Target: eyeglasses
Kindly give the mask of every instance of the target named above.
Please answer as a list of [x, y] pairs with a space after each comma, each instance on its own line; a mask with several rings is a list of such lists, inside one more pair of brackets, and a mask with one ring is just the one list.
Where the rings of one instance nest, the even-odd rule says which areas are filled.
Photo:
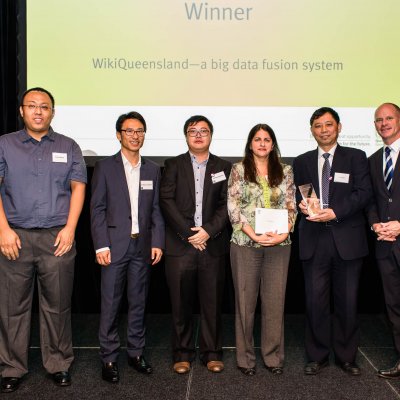
[[43, 105], [25, 104], [21, 105], [28, 108], [28, 110], [33, 112], [34, 111], [38, 108], [43, 112], [48, 112], [54, 109], [51, 107], [47, 105]]
[[204, 128], [198, 129], [192, 128], [188, 130], [187, 133], [190, 137], [196, 137], [198, 133], [201, 137], [207, 137], [210, 132], [208, 129]]
[[124, 132], [128, 136], [133, 136], [135, 133], [138, 137], [142, 137], [146, 134], [145, 133], [144, 129], [140, 129], [136, 130], [129, 128], [127, 129], [122, 129], [119, 131]]

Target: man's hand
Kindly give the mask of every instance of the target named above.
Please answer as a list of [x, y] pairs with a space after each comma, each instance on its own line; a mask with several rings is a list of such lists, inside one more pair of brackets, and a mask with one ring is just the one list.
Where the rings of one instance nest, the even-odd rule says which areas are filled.
[[151, 258], [153, 261], [151, 265], [154, 265], [158, 263], [161, 259], [163, 253], [161, 249], [159, 248], [152, 248], [151, 251]]
[[21, 248], [21, 242], [19, 237], [15, 231], [8, 227], [0, 231], [0, 249], [2, 254], [9, 260], [16, 260], [19, 256], [19, 251]]
[[201, 251], [205, 249], [207, 240], [210, 238], [209, 234], [201, 227], [192, 227], [191, 230], [197, 232], [197, 233], [192, 236], [191, 235], [188, 239], [189, 243], [191, 244], [197, 249]]
[[400, 232], [400, 222], [398, 221], [390, 221], [384, 223], [382, 222], [374, 224], [373, 225], [372, 227], [374, 231], [377, 235], [377, 240], [380, 241], [389, 241], [391, 242], [396, 241], [397, 236], [399, 236]]
[[54, 253], [55, 256], [60, 257], [70, 251], [73, 245], [75, 231], [66, 225], [63, 229], [61, 229], [57, 236], [55, 241], [54, 246], [58, 248], [56, 250]]
[[302, 213], [307, 216], [309, 215], [308, 211], [307, 206], [304, 200], [300, 200], [302, 201], [299, 204], [299, 208]]
[[202, 251], [206, 249], [206, 243], [202, 244], [197, 244], [199, 245], [193, 244], [192, 244], [194, 248], [195, 248], [200, 251]]
[[110, 265], [111, 261], [111, 251], [108, 249], [97, 253], [96, 255], [96, 259], [97, 263], [103, 266], [107, 266]]
[[307, 220], [314, 222], [326, 222], [337, 219], [336, 218], [336, 216], [332, 208], [328, 208], [324, 209], [318, 210], [317, 215], [316, 213], [313, 217], [309, 216], [308, 215]]

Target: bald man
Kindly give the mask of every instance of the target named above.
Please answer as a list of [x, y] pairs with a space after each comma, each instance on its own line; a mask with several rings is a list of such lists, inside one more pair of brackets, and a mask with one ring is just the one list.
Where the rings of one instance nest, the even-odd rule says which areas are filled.
[[384, 378], [400, 378], [400, 242], [400, 170], [398, 162], [398, 156], [400, 148], [400, 108], [394, 103], [384, 103], [376, 109], [374, 122], [377, 133], [381, 136], [384, 146], [369, 157], [370, 171], [374, 194], [373, 200], [368, 210], [368, 217], [372, 230], [376, 233], [375, 249], [377, 264], [381, 274], [388, 316], [392, 326], [394, 343], [397, 354], [398, 360], [392, 368], [378, 370], [378, 376]]

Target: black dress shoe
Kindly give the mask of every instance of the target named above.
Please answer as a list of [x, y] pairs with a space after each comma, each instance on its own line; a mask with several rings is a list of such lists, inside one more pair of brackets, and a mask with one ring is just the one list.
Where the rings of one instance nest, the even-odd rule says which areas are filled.
[[321, 362], [310, 362], [305, 365], [304, 370], [304, 374], [307, 375], [316, 375], [321, 372], [321, 370], [329, 365], [329, 361], [327, 360], [325, 360]]
[[391, 379], [396, 379], [400, 378], [400, 359], [395, 365], [394, 367], [387, 369], [379, 369], [377, 375], [382, 378]]
[[248, 376], [252, 376], [256, 374], [256, 369], [254, 368], [248, 368], [242, 367], [238, 367], [238, 368], [244, 375]]
[[282, 375], [283, 373], [283, 368], [281, 367], [270, 367], [266, 365], [265, 364], [266, 369], [274, 375]]
[[66, 386], [70, 386], [71, 384], [71, 377], [69, 372], [67, 371], [61, 371], [53, 374], [52, 373], [52, 377], [56, 385], [63, 387]]
[[103, 363], [102, 370], [102, 379], [111, 383], [118, 383], [119, 381], [119, 371], [117, 362], [106, 362], [108, 363]]
[[153, 370], [150, 364], [149, 365], [142, 354], [141, 356], [133, 357], [129, 357], [128, 355], [128, 364], [134, 368], [137, 371], [141, 373], [148, 374], [152, 374]]
[[1, 392], [6, 393], [15, 392], [13, 391], [17, 390], [20, 384], [21, 380], [21, 378], [13, 377], [3, 377], [1, 383]]
[[355, 362], [338, 362], [336, 363], [343, 371], [352, 376], [356, 376], [361, 374], [360, 368], [358, 366]]

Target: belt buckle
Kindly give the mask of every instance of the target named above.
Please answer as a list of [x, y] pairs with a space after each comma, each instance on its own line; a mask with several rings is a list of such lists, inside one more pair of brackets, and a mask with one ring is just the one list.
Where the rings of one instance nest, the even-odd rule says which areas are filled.
[[138, 233], [131, 233], [131, 239], [136, 239], [140, 236], [139, 235]]

